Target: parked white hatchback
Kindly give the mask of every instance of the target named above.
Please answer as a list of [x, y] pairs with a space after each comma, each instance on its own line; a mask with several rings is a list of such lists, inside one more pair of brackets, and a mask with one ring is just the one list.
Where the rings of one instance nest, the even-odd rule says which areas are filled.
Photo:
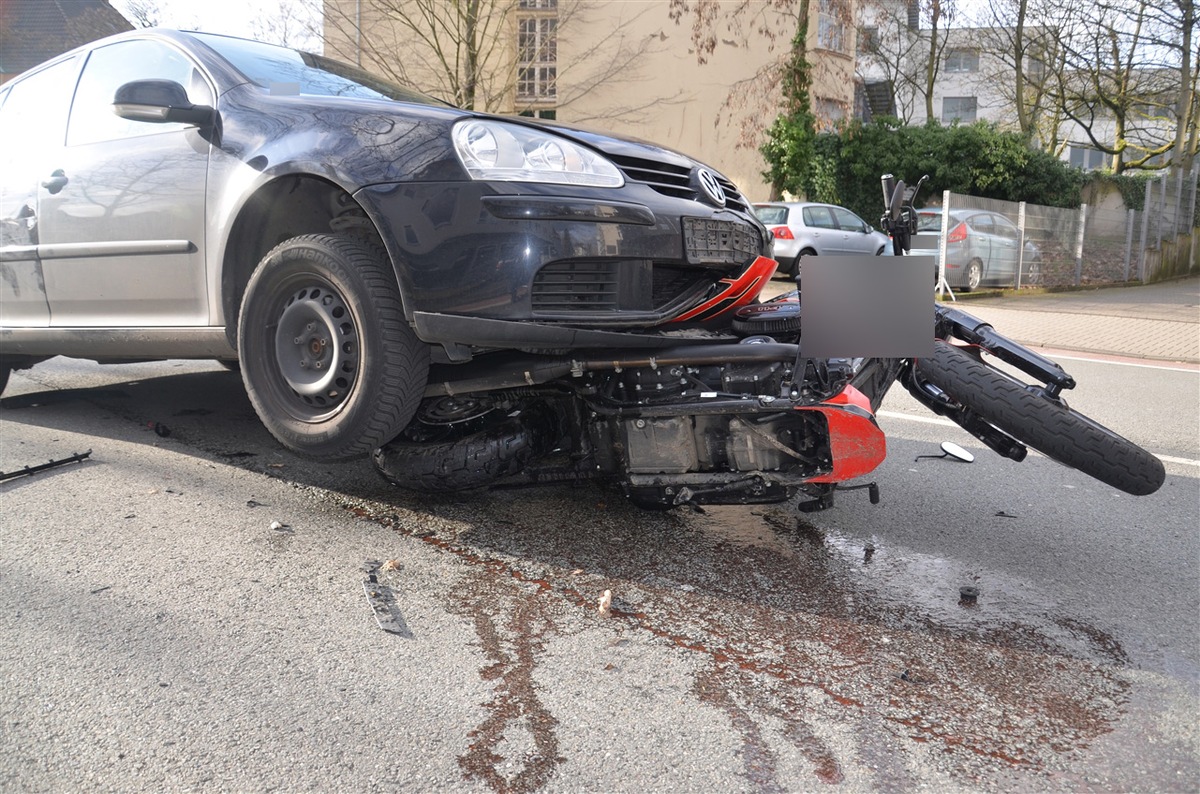
[[875, 229], [853, 212], [843, 207], [828, 204], [804, 202], [755, 203], [753, 211], [774, 236], [774, 257], [779, 263], [778, 274], [793, 276], [798, 275], [797, 263], [800, 257], [819, 255], [883, 255], [890, 251], [891, 242], [887, 235]]

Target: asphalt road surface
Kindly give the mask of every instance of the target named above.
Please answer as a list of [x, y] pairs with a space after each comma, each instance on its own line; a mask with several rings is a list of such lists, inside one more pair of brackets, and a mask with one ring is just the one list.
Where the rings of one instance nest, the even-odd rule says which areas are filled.
[[[1168, 482], [1152, 497], [1130, 498], [1035, 454], [1019, 465], [997, 457], [894, 390], [881, 415], [891, 454], [875, 475], [884, 499], [872, 507], [863, 492], [841, 494], [834, 509], [801, 518], [792, 505], [651, 514], [632, 509], [615, 493], [591, 485], [426, 497], [391, 488], [366, 465], [316, 466], [283, 452], [257, 423], [236, 375], [210, 364], [173, 362], [107, 367], [60, 358], [14, 376], [0, 407], [0, 471], [92, 449], [89, 460], [0, 484], [0, 790], [400, 790], [530, 791], [1089, 790], [1194, 791], [1200, 784], [1200, 463], [1200, 375], [1191, 370], [1065, 360], [1080, 382], [1071, 404], [1168, 459]], [[956, 440], [978, 454], [973, 464], [923, 458], [943, 440]], [[598, 615], [597, 600], [608, 589], [614, 598], [610, 616]], [[974, 606], [959, 600], [963, 585], [980, 589]]]

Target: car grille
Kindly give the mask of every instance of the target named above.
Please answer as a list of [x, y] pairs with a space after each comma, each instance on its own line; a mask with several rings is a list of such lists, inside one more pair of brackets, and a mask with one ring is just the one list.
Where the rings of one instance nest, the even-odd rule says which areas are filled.
[[[638, 158], [607, 155], [609, 159], [615, 163], [629, 181], [645, 184], [660, 194], [676, 197], [700, 201], [699, 192], [691, 185], [691, 168]], [[723, 177], [716, 175], [726, 195], [726, 207], [746, 213], [750, 212], [750, 205], [733, 183]]]
[[573, 260], [551, 263], [542, 268], [534, 278], [531, 295], [532, 310], [538, 315], [555, 316], [611, 312], [651, 312], [667, 306], [693, 290], [710, 285], [722, 276], [723, 272], [677, 266], [644, 260], [602, 260], [588, 261]]
[[715, 219], [683, 218], [683, 228], [685, 247], [688, 261], [695, 264], [722, 263], [727, 264], [745, 264], [762, 252], [762, 240], [757, 229], [745, 223]]

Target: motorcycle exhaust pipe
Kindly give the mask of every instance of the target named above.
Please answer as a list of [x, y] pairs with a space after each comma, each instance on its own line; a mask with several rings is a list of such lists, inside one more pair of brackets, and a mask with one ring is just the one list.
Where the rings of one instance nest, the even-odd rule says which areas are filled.
[[472, 377], [454, 379], [455, 371], [463, 369], [462, 365], [442, 365], [432, 368], [424, 397], [461, 395], [467, 393], [534, 386], [569, 376], [580, 377], [584, 372], [617, 371], [627, 369], [714, 365], [734, 363], [795, 363], [799, 354], [799, 345], [783, 343], [725, 344], [683, 346], [653, 351], [620, 351], [619, 355], [571, 359], [524, 356], [516, 358], [509, 356], [496, 360], [485, 368], [475, 365], [468, 367]]

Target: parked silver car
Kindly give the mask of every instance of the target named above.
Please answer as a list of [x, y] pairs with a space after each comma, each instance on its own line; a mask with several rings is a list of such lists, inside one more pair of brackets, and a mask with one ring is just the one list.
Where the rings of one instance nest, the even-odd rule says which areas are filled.
[[[1026, 240], [1023, 257], [1018, 257], [1021, 236], [1019, 228], [1003, 215], [983, 210], [962, 209], [949, 211], [950, 220], [947, 234], [946, 281], [952, 287], [969, 291], [979, 288], [984, 282], [1004, 286], [1015, 286], [1018, 267], [1022, 269], [1022, 284], [1034, 284], [1040, 282], [1041, 252], [1033, 242]], [[942, 222], [942, 210], [933, 209], [918, 212], [918, 233], [940, 233]]]
[[800, 256], [825, 255], [883, 255], [890, 247], [890, 238], [876, 230], [851, 211], [839, 206], [817, 203], [772, 202], [755, 204], [754, 211], [762, 222], [774, 234], [774, 257], [779, 263], [778, 274], [797, 275], [797, 262]]

